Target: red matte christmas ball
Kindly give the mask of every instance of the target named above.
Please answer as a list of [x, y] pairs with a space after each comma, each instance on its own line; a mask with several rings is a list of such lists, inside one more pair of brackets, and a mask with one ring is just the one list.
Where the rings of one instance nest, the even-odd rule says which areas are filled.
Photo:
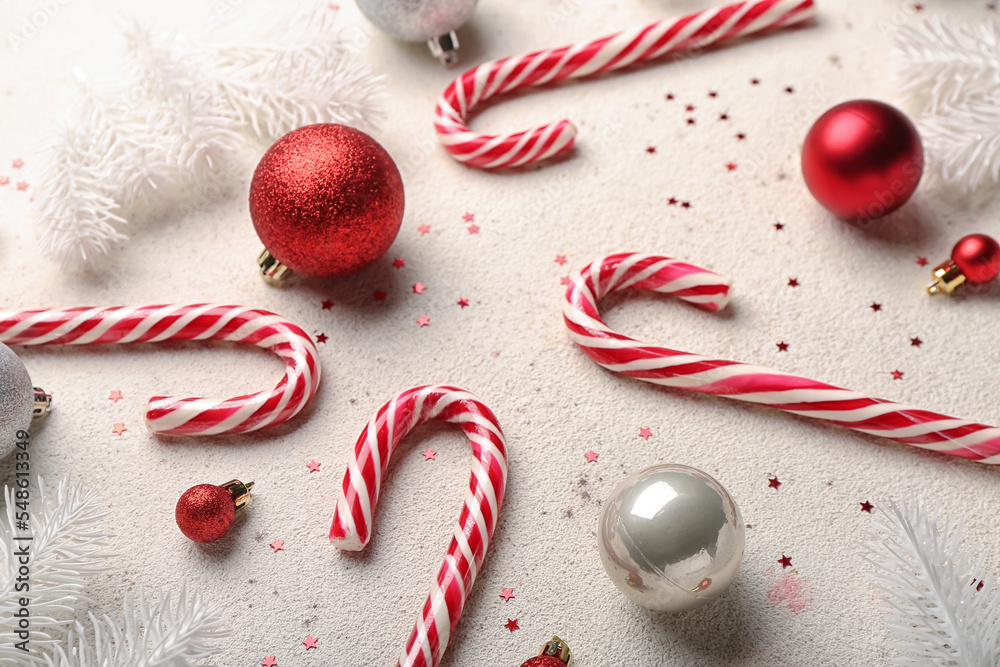
[[249, 208], [255, 229], [271, 257], [288, 269], [304, 275], [323, 278], [345, 276], [360, 271], [386, 252], [396, 237], [403, 218], [404, 196], [402, 179], [393, 160], [380, 144], [364, 132], [339, 124], [315, 124], [293, 130], [272, 145], [259, 162], [250, 185]]
[[967, 282], [971, 284], [980, 284], [988, 282], [996, 278], [1000, 272], [1000, 244], [993, 238], [984, 234], [973, 234], [964, 237], [957, 242], [952, 251], [952, 260], [959, 268], [966, 277]]
[[823, 206], [839, 217], [855, 220], [879, 218], [897, 209], [907, 201], [916, 188], [922, 175], [924, 162], [922, 142], [912, 122], [901, 112], [888, 104], [871, 100], [854, 100], [837, 105], [823, 114], [810, 129], [803, 145], [801, 162], [804, 179], [811, 193]]

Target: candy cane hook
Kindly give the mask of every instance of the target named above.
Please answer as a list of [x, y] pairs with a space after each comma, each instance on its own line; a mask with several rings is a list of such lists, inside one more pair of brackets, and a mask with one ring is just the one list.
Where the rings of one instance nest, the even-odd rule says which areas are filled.
[[728, 300], [729, 280], [725, 277], [667, 257], [626, 252], [597, 259], [575, 276], [565, 295], [564, 318], [571, 339], [588, 356], [606, 369], [648, 382], [755, 403], [946, 454], [992, 464], [1000, 464], [1000, 429], [906, 406], [768, 368], [702, 356], [646, 344], [612, 331], [601, 319], [596, 305], [604, 295], [629, 288], [647, 289], [671, 295], [712, 312], [724, 308]]
[[475, 397], [462, 389], [448, 386], [423, 386], [405, 391], [382, 407], [361, 434], [344, 478], [329, 537], [340, 550], [357, 551], [363, 549], [371, 537], [373, 515], [390, 458], [403, 437], [417, 425], [429, 420], [443, 420], [460, 425], [471, 444], [474, 457], [469, 486], [459, 520], [433, 588], [397, 662], [397, 667], [437, 667], [454, 631], [489, 545], [503, 501], [507, 474], [506, 446], [502, 431], [492, 411]]
[[750, 0], [661, 21], [580, 44], [505, 58], [483, 64], [464, 73], [449, 85], [437, 104], [435, 126], [439, 141], [455, 159], [466, 164], [486, 169], [519, 166], [548, 158], [572, 148], [577, 131], [571, 121], [563, 120], [523, 132], [493, 136], [470, 131], [466, 119], [476, 107], [492, 97], [522, 88], [619, 69], [671, 53], [702, 48], [769, 29], [810, 21], [815, 13], [813, 0]]
[[243, 433], [282, 423], [299, 413], [317, 392], [321, 374], [317, 350], [309, 336], [298, 326], [270, 312], [245, 307], [211, 304], [159, 305], [139, 307], [73, 308], [0, 312], [0, 342], [22, 346], [157, 342], [172, 340], [221, 340], [255, 345], [272, 351], [283, 359], [286, 366], [285, 375], [273, 390], [232, 398], [197, 398], [153, 397], [148, 403], [145, 418], [151, 432], [166, 435], [209, 435]]

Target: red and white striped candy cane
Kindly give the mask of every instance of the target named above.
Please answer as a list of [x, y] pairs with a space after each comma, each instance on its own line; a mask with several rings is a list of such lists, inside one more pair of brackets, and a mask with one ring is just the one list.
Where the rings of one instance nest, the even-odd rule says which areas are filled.
[[667, 257], [625, 252], [598, 259], [575, 276], [565, 295], [564, 318], [571, 338], [585, 354], [605, 368], [648, 382], [760, 404], [931, 450], [991, 464], [1000, 464], [1000, 429], [902, 405], [772, 369], [697, 355], [646, 344], [610, 330], [601, 319], [596, 305], [605, 294], [630, 288], [646, 289], [668, 294], [710, 311], [722, 310], [728, 301], [729, 280], [717, 274]]
[[492, 411], [472, 394], [452, 386], [422, 386], [405, 391], [382, 407], [360, 435], [345, 476], [329, 536], [338, 549], [352, 551], [362, 550], [371, 538], [373, 515], [390, 457], [404, 436], [417, 425], [429, 420], [442, 420], [460, 425], [471, 444], [474, 457], [469, 486], [459, 520], [433, 588], [397, 662], [397, 667], [434, 667], [438, 665], [457, 624], [489, 545], [503, 502], [507, 474], [506, 445], [502, 431]]
[[526, 131], [511, 134], [487, 135], [470, 130], [465, 119], [479, 104], [495, 96], [517, 89], [619, 69], [671, 53], [702, 48], [769, 29], [805, 22], [815, 15], [813, 0], [750, 0], [660, 21], [581, 44], [509, 57], [485, 63], [466, 72], [449, 85], [437, 104], [435, 126], [439, 141], [455, 159], [466, 164], [487, 169], [518, 166], [549, 158], [572, 147], [578, 130], [569, 120], [563, 120]]
[[166, 435], [210, 435], [243, 433], [282, 423], [299, 413], [315, 394], [320, 382], [321, 371], [315, 344], [300, 327], [270, 312], [239, 306], [211, 304], [157, 305], [140, 307], [72, 308], [0, 312], [0, 343], [28, 346], [158, 342], [178, 340], [218, 340], [257, 345], [273, 352], [285, 360], [286, 374], [274, 389], [232, 398], [197, 398], [153, 397], [148, 403], [145, 418], [151, 432]]

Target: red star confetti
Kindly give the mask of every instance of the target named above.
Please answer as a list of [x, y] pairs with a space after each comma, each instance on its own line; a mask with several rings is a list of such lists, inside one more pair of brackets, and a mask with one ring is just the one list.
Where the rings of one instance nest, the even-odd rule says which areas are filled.
[[591, 450], [590, 450], [584, 455], [588, 463], [594, 463], [598, 461], [599, 454]]
[[690, 209], [693, 205], [688, 201], [682, 201], [681, 206], [682, 208], [686, 209]]
[[746, 139], [747, 135], [743, 132], [740, 132], [735, 135], [737, 139], [737, 140], [741, 141], [745, 139]]
[[13, 159], [12, 166], [14, 169], [20, 169], [23, 167], [24, 163], [22, 159], [19, 158], [14, 160]]
[[404, 259], [400, 258], [396, 258], [393, 262], [392, 264], [395, 268], [399, 269], [404, 267], [405, 263]]
[[19, 191], [26, 191], [30, 185], [26, 182], [22, 181], [17, 183], [16, 188]]
[[308, 469], [310, 473], [314, 472], [319, 471], [320, 467], [322, 464], [314, 459], [307, 464]]
[[787, 555], [782, 554], [781, 558], [778, 559], [778, 562], [782, 564], [783, 569], [787, 568], [792, 566], [791, 558], [786, 556]]
[[667, 201], [668, 205], [672, 206], [677, 205], [679, 200], [678, 199], [674, 197], [670, 197]]
[[905, 373], [901, 371], [897, 369], [891, 372], [891, 373], [894, 380], [899, 380], [903, 379], [904, 374]]
[[321, 333], [316, 336], [316, 339], [317, 343], [325, 344], [328, 340], [328, 336], [324, 333]]
[[696, 120], [693, 118], [688, 118], [686, 122], [687, 122], [688, 125], [694, 125], [696, 124]]
[[467, 228], [469, 234], [471, 235], [475, 235], [479, 233], [480, 229], [481, 228], [477, 225], [473, 224]]
[[566, 255], [556, 254], [554, 262], [561, 266], [568, 262]]
[[510, 599], [515, 598], [515, 596], [512, 588], [503, 588], [500, 597], [504, 598], [508, 603]]
[[507, 629], [512, 633], [516, 630], [520, 629], [518, 623], [518, 619], [512, 619], [514, 620], [508, 618], [507, 623], [503, 626]]
[[787, 352], [789, 347], [789, 344], [783, 341], [776, 344], [778, 351], [783, 352]]
[[923, 343], [923, 341], [918, 337], [912, 337], [911, 339], [910, 337], [911, 345], [912, 346], [917, 347], [919, 348]]
[[871, 503], [867, 501], [860, 503], [861, 511], [866, 512], [870, 514], [874, 507]]
[[920, 266], [922, 267], [926, 266], [929, 263], [927, 258], [919, 255], [915, 262]]
[[667, 93], [665, 94], [665, 98], [667, 101], [671, 101], [675, 99], [675, 96], [671, 93]]
[[265, 656], [264, 661], [261, 663], [262, 667], [276, 667], [278, 664], [276, 660], [274, 655], [269, 656]]
[[108, 398], [116, 403], [123, 398], [122, 392], [119, 390], [112, 390]]
[[752, 78], [750, 81], [751, 85], [759, 85], [760, 83], [760, 79], [756, 78]]
[[656, 150], [655, 146], [650, 145], [645, 149], [648, 154], [655, 154]]
[[430, 318], [425, 315], [421, 315], [416, 321], [421, 328], [428, 326], [430, 322]]
[[306, 651], [317, 648], [318, 638], [315, 638], [310, 635], [307, 635], [307, 639], [302, 642], [306, 647]]
[[422, 235], [429, 233], [431, 229], [429, 225], [425, 224], [421, 224], [421, 225], [417, 227], [417, 231]]
[[422, 294], [427, 287], [420, 282], [418, 282], [412, 286], [412, 291], [417, 294]]
[[709, 91], [708, 96], [711, 98], [716, 98], [718, 94], [717, 91], [716, 91], [712, 90], [714, 91]]
[[124, 423], [115, 423], [113, 426], [112, 432], [119, 436], [129, 429], [127, 429]]
[[474, 222], [475, 218], [475, 214], [470, 212], [466, 212], [462, 217], [464, 222], [469, 223]]
[[2, 176], [1, 178], [0, 176], [0, 186], [5, 186], [9, 184], [10, 183], [10, 179], [6, 176]]
[[720, 114], [719, 119], [721, 121], [727, 121], [729, 120], [729, 116], [727, 113], [724, 113]]
[[284, 550], [285, 541], [276, 539], [268, 545], [273, 549], [273, 553]]
[[386, 293], [382, 291], [376, 291], [373, 295], [374, 300], [377, 301], [384, 301], [386, 298]]
[[648, 441], [649, 437], [653, 435], [649, 428], [640, 428], [639, 437], [641, 437]]
[[913, 5], [913, 7], [914, 11], [918, 11], [918, 12], [923, 10], [923, 5], [918, 3]]
[[327, 299], [322, 302], [321, 305], [322, 310], [329, 310], [333, 307], [334, 303], [332, 300]]
[[768, 484], [769, 488], [773, 488], [777, 490], [783, 482], [780, 482], [776, 476], [768, 479]]
[[882, 310], [882, 305], [876, 302], [873, 302], [870, 306], [873, 312], [878, 312]]
[[462, 308], [468, 307], [470, 305], [469, 303], [469, 299], [467, 298], [462, 297], [458, 300], [457, 305], [458, 305]]
[[690, 104], [686, 105], [685, 110], [686, 111], [690, 113], [695, 111], [695, 106]]
[[784, 230], [785, 224], [781, 222], [777, 222], [772, 226], [778, 231]]
[[429, 448], [422, 453], [426, 461], [435, 460], [437, 452]]
[[798, 286], [800, 284], [797, 278], [790, 278], [788, 281], [787, 285], [790, 287], [794, 288]]
[[732, 162], [728, 162], [726, 166], [728, 171], [734, 171], [738, 168], [737, 167], [736, 163]]
[[786, 93], [790, 94], [794, 93], [794, 87], [790, 86], [786, 86], [784, 90], [785, 90]]
[[563, 276], [560, 280], [561, 285], [565, 286], [569, 286], [572, 282], [570, 277], [568, 276]]

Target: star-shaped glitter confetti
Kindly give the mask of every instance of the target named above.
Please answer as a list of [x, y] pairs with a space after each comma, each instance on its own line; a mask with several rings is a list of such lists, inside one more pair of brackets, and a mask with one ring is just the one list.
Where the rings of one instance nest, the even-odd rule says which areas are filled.
[[905, 373], [897, 369], [891, 372], [891, 373], [894, 380], [902, 380]]
[[917, 347], [919, 348], [923, 343], [923, 341], [919, 338], [921, 337], [912, 337], [911, 339], [910, 337], [911, 345], [912, 346]]
[[638, 435], [648, 441], [649, 437], [653, 435], [649, 428], [640, 428]]
[[124, 423], [115, 423], [113, 426], [112, 432], [119, 436], [129, 429], [127, 429]]
[[720, 114], [719, 119], [721, 121], [727, 121], [729, 120], [729, 116], [727, 113], [724, 113]]
[[689, 112], [694, 112], [696, 107], [692, 104], [688, 104], [685, 108], [685, 111], [691, 113]]
[[665, 98], [667, 101], [671, 101], [675, 99], [675, 96], [671, 93], [667, 93], [665, 94]]
[[656, 150], [655, 146], [650, 145], [645, 149], [648, 154], [655, 154]]
[[874, 507], [875, 506], [866, 500], [860, 504], [861, 511], [866, 512], [870, 514]]
[[792, 86], [786, 86], [784, 89], [786, 93], [790, 94], [794, 93], [794, 87]]
[[787, 285], [790, 287], [794, 288], [800, 285], [800, 284], [797, 278], [790, 278], [788, 281]]
[[457, 301], [457, 305], [458, 305], [462, 308], [468, 307], [470, 305], [469, 303], [469, 299], [464, 297], [462, 297]]
[[507, 623], [503, 626], [507, 629], [512, 633], [516, 630], [520, 629], [518, 623], [518, 619], [512, 619], [507, 618]]
[[417, 294], [422, 294], [427, 287], [420, 282], [418, 282], [412, 286], [412, 291]]
[[376, 291], [373, 295], [374, 300], [377, 301], [383, 301], [385, 300], [387, 295], [384, 291]]
[[479, 233], [480, 229], [479, 225], [472, 224], [468, 226], [467, 230], [470, 235], [475, 235]]
[[677, 205], [679, 201], [678, 199], [674, 197], [670, 197], [667, 201], [668, 205], [672, 206]]
[[275, 667], [278, 665], [275, 654], [270, 656], [265, 656], [264, 661], [261, 663], [262, 667]]
[[923, 5], [919, 3], [917, 3], [913, 5], [913, 7], [914, 11], [918, 11], [918, 12], [923, 10]]
[[729, 162], [726, 166], [728, 171], [735, 171], [737, 168], [737, 164], [733, 162]]
[[682, 201], [681, 206], [682, 208], [686, 209], [690, 209], [693, 205], [688, 201]]
[[782, 554], [781, 558], [778, 559], [778, 562], [782, 564], [783, 569], [787, 568], [792, 566], [791, 558], [786, 556], [787, 555]]
[[19, 158], [14, 160], [13, 159], [12, 166], [14, 169], [20, 169], [23, 167], [24, 163], [22, 159]]
[[760, 80], [759, 78], [752, 78], [750, 81], [751, 85], [759, 85], [761, 81]]
[[308, 469], [310, 473], [314, 472], [319, 471], [320, 467], [322, 464], [314, 459], [307, 464]]
[[557, 264], [561, 266], [567, 263], [567, 259], [566, 255], [561, 254], [557, 254], [554, 260]]
[[464, 222], [469, 223], [474, 222], [475, 218], [475, 214], [470, 212], [465, 212], [462, 217]]
[[741, 141], [746, 139], [747, 135], [743, 132], [740, 132], [735, 135], [738, 141]]
[[324, 333], [321, 333], [316, 336], [316, 339], [317, 343], [325, 344], [328, 340], [328, 336]]
[[716, 91], [713, 90], [708, 92], [708, 97], [712, 98], [716, 98], [718, 94], [717, 91]]
[[871, 308], [873, 312], [878, 312], [882, 310], [882, 306], [880, 303], [874, 302], [869, 306]]
[[569, 286], [570, 285], [572, 281], [570, 277], [568, 276], [563, 276], [560, 280], [561, 285], [565, 286]]
[[17, 183], [16, 188], [19, 191], [26, 191], [30, 185], [26, 182], [22, 181]]
[[422, 453], [426, 461], [435, 460], [437, 452], [429, 448]]
[[696, 124], [696, 120], [693, 118], [688, 118], [686, 121], [688, 125], [694, 125]]
[[783, 352], [787, 352], [789, 347], [789, 344], [783, 341], [776, 344], [778, 351]]
[[334, 303], [332, 300], [327, 299], [327, 300], [322, 301], [321, 306], [322, 310], [329, 310], [333, 307]]
[[5, 176], [0, 176], [0, 186], [4, 186], [9, 185], [10, 181], [9, 177]]
[[123, 398], [122, 392], [119, 390], [112, 390], [108, 398], [116, 403]]
[[515, 596], [512, 588], [503, 588], [500, 596], [508, 603], [510, 599], [515, 598]]
[[406, 265], [404, 259], [400, 258], [396, 258], [391, 265], [398, 269], [402, 268]]
[[310, 649], [316, 649], [317, 647], [318, 638], [315, 638], [310, 635], [307, 635], [307, 639], [302, 642], [305, 646], [305, 650], [307, 651]]
[[425, 224], [422, 224], [417, 227], [417, 231], [422, 235], [429, 233], [431, 229], [429, 225]]
[[421, 329], [422, 328], [429, 325], [430, 321], [429, 317], [425, 315], [421, 315], [416, 321]]
[[276, 539], [268, 545], [273, 549], [273, 553], [277, 553], [279, 551], [283, 551], [285, 542], [284, 540]]
[[773, 224], [773, 225], [776, 230], [779, 231], [783, 230], [785, 226], [785, 224], [781, 222], [777, 222]]
[[776, 476], [768, 479], [768, 484], [769, 488], [773, 488], [777, 490], [781, 486], [782, 482], [781, 483]]
[[599, 454], [591, 450], [590, 450], [584, 455], [588, 463], [594, 463], [598, 461]]
[[917, 264], [922, 267], [927, 266], [928, 262], [929, 263], [927, 258], [922, 256], [918, 256], [916, 260]]

